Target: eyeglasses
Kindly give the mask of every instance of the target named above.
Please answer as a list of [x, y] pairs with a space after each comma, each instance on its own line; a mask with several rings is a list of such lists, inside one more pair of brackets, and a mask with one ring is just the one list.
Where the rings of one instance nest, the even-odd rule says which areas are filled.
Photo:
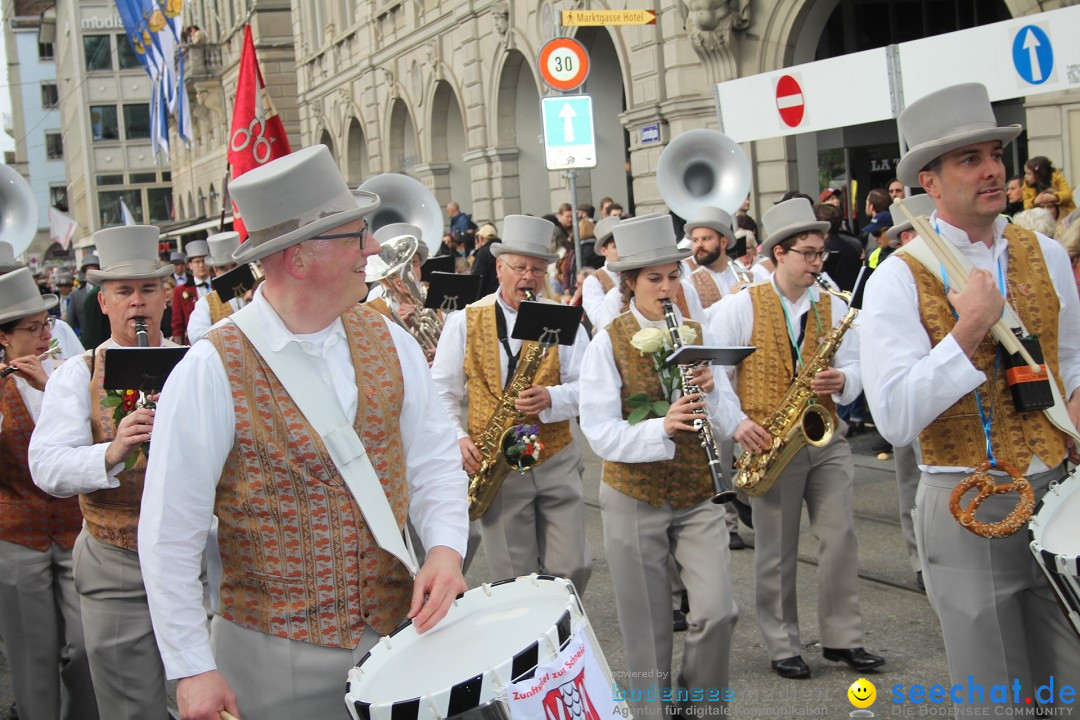
[[368, 227], [365, 223], [360, 230], [350, 233], [322, 234], [311, 237], [312, 240], [323, 240], [352, 239], [357, 240], [362, 244], [368, 232]]
[[813, 262], [819, 260], [823, 261], [829, 257], [831, 251], [824, 250], [820, 251], [810, 250], [804, 250], [790, 249], [788, 252], [800, 254], [808, 262]]
[[515, 275], [519, 277], [523, 277], [527, 275], [538, 278], [543, 277], [547, 271], [546, 267], [540, 267], [540, 268], [525, 266], [515, 266], [508, 263], [503, 264]]
[[40, 337], [45, 328], [52, 329], [55, 324], [55, 318], [51, 316], [43, 322], [36, 322], [26, 326], [12, 328], [15, 330], [22, 330], [28, 332], [31, 336]]

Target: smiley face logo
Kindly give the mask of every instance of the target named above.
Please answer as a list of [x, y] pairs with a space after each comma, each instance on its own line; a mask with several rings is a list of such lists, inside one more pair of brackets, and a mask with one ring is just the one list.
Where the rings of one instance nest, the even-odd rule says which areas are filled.
[[848, 688], [848, 698], [852, 705], [857, 708], [866, 708], [872, 705], [876, 698], [876, 689], [874, 685], [864, 678], [860, 678]]

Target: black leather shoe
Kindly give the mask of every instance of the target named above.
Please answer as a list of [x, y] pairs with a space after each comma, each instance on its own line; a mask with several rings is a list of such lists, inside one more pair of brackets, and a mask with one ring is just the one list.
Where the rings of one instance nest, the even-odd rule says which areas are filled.
[[922, 571], [917, 571], [916, 576], [916, 580], [919, 590], [925, 593], [926, 590]]
[[740, 521], [749, 528], [753, 529], [753, 524], [752, 509], [750, 505], [737, 499], [732, 500], [732, 504], [736, 510]]
[[811, 673], [810, 668], [800, 656], [793, 656], [793, 657], [771, 662], [773, 670], [782, 678], [795, 679], [809, 677]]
[[854, 436], [865, 433], [866, 429], [865, 423], [862, 421], [850, 421], [848, 424], [848, 429], [846, 435], [847, 439]]
[[871, 654], [861, 647], [857, 647], [849, 649], [832, 649], [823, 647], [823, 657], [827, 660], [846, 663], [850, 667], [858, 672], [862, 672], [880, 667], [886, 662], [883, 657]]
[[687, 631], [688, 627], [686, 614], [681, 610], [675, 609], [677, 610], [673, 610], [673, 632], [682, 632]]
[[744, 550], [747, 546], [745, 542], [737, 532], [731, 532], [729, 536], [729, 550]]

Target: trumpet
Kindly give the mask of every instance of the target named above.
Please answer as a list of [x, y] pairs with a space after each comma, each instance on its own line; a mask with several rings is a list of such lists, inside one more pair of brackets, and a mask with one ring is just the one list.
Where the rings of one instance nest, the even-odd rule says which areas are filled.
[[[723, 473], [718, 446], [706, 410], [699, 408], [694, 414], [700, 414], [701, 418], [695, 418], [693, 423], [706, 454], [709, 472], [713, 483], [714, 495], [711, 499], [714, 504], [728, 503], [736, 499], [736, 493]], [[673, 349], [678, 350], [684, 344], [678, 330], [678, 321], [671, 299], [662, 299], [665, 320]], [[704, 396], [701, 390], [694, 384], [690, 377], [691, 365], [680, 365], [680, 379], [683, 395], [698, 394]]]

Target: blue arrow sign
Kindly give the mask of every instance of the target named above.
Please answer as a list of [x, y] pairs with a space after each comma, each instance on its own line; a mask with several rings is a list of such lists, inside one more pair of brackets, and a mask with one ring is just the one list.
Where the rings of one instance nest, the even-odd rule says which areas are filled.
[[596, 154], [591, 96], [586, 95], [545, 97], [541, 99], [543, 126], [547, 163], [548, 169], [558, 169], [594, 167], [596, 163]]
[[1027, 25], [1019, 29], [1014, 37], [1012, 48], [1012, 57], [1014, 66], [1023, 80], [1032, 85], [1040, 85], [1050, 78], [1053, 67], [1054, 59], [1052, 44], [1046, 32], [1040, 27], [1036, 25]]

